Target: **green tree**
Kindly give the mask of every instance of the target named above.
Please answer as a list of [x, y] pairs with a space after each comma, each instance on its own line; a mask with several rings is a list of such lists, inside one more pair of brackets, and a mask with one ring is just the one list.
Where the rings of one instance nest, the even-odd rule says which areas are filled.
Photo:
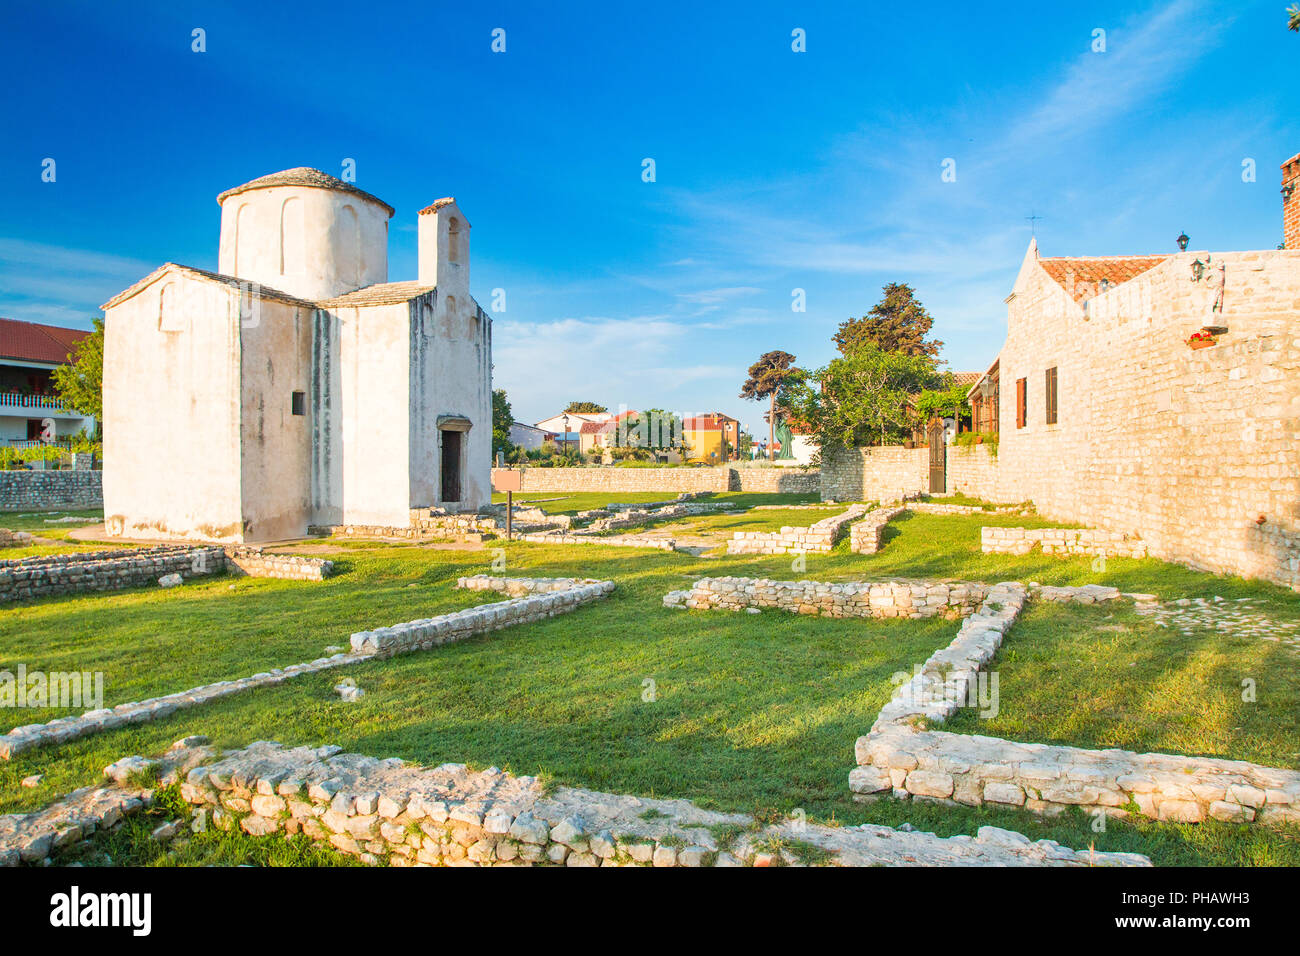
[[1300, 4], [1294, 4], [1286, 10], [1289, 15], [1289, 21], [1288, 26], [1290, 30], [1300, 32]]
[[943, 376], [939, 388], [923, 390], [916, 398], [914, 404], [922, 422], [927, 422], [936, 417], [952, 417], [959, 421], [969, 417], [970, 411], [966, 397], [968, 386], [956, 384], [950, 372]]
[[602, 413], [609, 411], [606, 407], [593, 402], [577, 401], [572, 401], [564, 410], [565, 413], [585, 413], [589, 414]]
[[60, 397], [78, 411], [94, 416], [97, 422], [102, 422], [103, 405], [102, 390], [104, 334], [104, 319], [95, 317], [92, 321], [94, 330], [79, 342], [70, 356], [71, 364], [57, 367], [53, 373], [53, 382]]
[[890, 283], [883, 287], [884, 297], [861, 319], [852, 318], [841, 324], [833, 339], [842, 354], [846, 355], [856, 346], [866, 343], [874, 344], [883, 352], [897, 352], [936, 359], [943, 342], [926, 338], [934, 321], [916, 297], [908, 284]]
[[886, 351], [868, 341], [853, 348], [812, 375], [813, 384], [805, 382], [792, 391], [786, 406], [794, 417], [812, 429], [817, 442], [823, 449], [832, 445], [848, 447], [895, 443], [906, 437], [917, 420], [911, 404], [916, 394], [941, 385], [941, 379], [928, 356]]
[[794, 366], [795, 356], [780, 350], [764, 353], [748, 370], [748, 377], [743, 385], [739, 397], [754, 401], [769, 400], [769, 410], [767, 416], [769, 424], [769, 458], [774, 457], [774, 436], [777, 405], [786, 406], [788, 397], [796, 387], [806, 379], [806, 371]]
[[511, 405], [504, 389], [494, 389], [492, 395], [492, 452], [494, 461], [499, 451], [508, 455], [514, 450], [514, 444], [510, 439], [510, 428], [514, 421]]

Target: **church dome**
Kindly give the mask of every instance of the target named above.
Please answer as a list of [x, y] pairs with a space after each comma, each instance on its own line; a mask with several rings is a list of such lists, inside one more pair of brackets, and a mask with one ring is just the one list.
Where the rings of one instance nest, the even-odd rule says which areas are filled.
[[333, 190], [352, 194], [384, 208], [390, 217], [396, 212], [390, 205], [353, 185], [317, 169], [310, 167], [296, 167], [260, 177], [220, 193], [217, 197], [218, 204], [233, 196], [253, 190], [289, 186], [308, 187]]

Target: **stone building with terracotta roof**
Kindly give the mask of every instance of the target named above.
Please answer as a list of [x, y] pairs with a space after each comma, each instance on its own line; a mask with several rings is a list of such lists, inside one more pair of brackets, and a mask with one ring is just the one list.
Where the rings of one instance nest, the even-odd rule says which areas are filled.
[[1300, 221], [1296, 182], [1300, 172], [1300, 155], [1283, 165], [1284, 248], [1231, 252], [1186, 249], [1165, 255], [1043, 258], [1032, 240], [1007, 303], [1008, 335], [996, 362], [969, 390], [979, 429], [999, 431], [998, 454], [949, 457], [950, 482], [960, 490], [1001, 501], [1031, 501], [1047, 517], [1139, 535], [1153, 555], [1216, 571], [1266, 578], [1300, 590]]
[[219, 194], [221, 218], [217, 273], [168, 263], [104, 304], [105, 522], [109, 533], [134, 538], [266, 541], [301, 536], [312, 525], [410, 526], [413, 511], [434, 507], [471, 512], [490, 500], [491, 392], [491, 322], [469, 293], [470, 226], [453, 198], [438, 200], [418, 215], [418, 277], [413, 281], [388, 282], [388, 229], [393, 207], [351, 184], [305, 166], [262, 177]]

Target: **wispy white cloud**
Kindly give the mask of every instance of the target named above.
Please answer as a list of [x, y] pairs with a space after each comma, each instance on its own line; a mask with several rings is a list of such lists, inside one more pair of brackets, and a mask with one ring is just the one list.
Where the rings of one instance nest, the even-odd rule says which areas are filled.
[[86, 324], [90, 316], [98, 313], [98, 305], [157, 267], [161, 263], [150, 263], [124, 256], [94, 250], [74, 249], [13, 238], [0, 238], [0, 313], [12, 317], [55, 324]]

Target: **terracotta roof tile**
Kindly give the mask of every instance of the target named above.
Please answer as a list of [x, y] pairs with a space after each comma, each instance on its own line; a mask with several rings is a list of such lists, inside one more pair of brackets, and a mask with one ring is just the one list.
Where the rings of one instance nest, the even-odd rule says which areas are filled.
[[233, 196], [251, 190], [281, 186], [305, 186], [346, 192], [377, 204], [386, 209], [390, 217], [395, 213], [394, 208], [385, 202], [353, 185], [317, 169], [309, 167], [298, 167], [266, 175], [220, 193], [217, 197], [218, 204]]
[[445, 197], [435, 201], [430, 205], [420, 210], [418, 215], [430, 214], [446, 206], [456, 202], [455, 197]]
[[380, 283], [368, 286], [319, 302], [320, 307], [359, 307], [402, 303], [435, 290], [435, 286], [423, 285], [417, 281], [403, 281], [399, 282]]
[[971, 385], [978, 381], [982, 376], [983, 372], [953, 372], [954, 385]]
[[1082, 302], [1099, 294], [1109, 287], [1113, 287], [1128, 281], [1158, 265], [1169, 257], [1168, 255], [1146, 255], [1141, 256], [1085, 257], [1059, 257], [1039, 259], [1039, 263], [1049, 275], [1078, 302]]
[[0, 318], [0, 357], [22, 361], [30, 361], [63, 364], [67, 363], [76, 344], [91, 332], [12, 319]]

